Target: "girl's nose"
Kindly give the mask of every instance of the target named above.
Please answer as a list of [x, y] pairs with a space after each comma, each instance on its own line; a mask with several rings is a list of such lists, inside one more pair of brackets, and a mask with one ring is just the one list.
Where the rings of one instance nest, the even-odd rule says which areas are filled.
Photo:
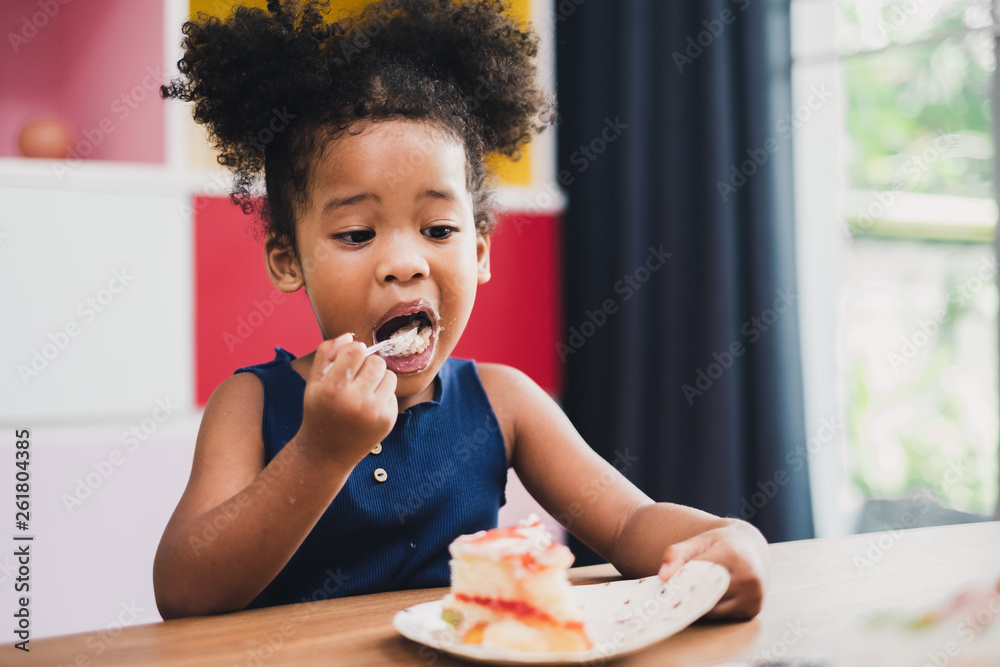
[[386, 241], [382, 249], [378, 267], [378, 275], [381, 282], [392, 282], [396, 281], [405, 283], [415, 279], [426, 278], [429, 274], [429, 266], [425, 256], [421, 251], [419, 238], [413, 239], [411, 234], [405, 232], [393, 234]]

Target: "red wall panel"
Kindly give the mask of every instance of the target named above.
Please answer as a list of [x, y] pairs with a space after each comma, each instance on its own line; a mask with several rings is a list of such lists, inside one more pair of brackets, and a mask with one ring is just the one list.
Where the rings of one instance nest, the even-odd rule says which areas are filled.
[[[251, 221], [225, 198], [201, 197], [194, 199], [195, 251], [195, 394], [198, 405], [204, 405], [218, 384], [240, 367], [271, 360], [278, 345], [299, 356], [316, 348], [321, 338], [307, 298], [302, 291], [289, 295], [280, 293], [270, 284], [265, 269], [262, 243], [253, 236]], [[561, 387], [561, 365], [554, 346], [561, 338], [561, 262], [559, 252], [559, 218], [555, 215], [503, 215], [493, 238], [491, 252], [492, 280], [480, 288], [471, 320], [453, 356], [508, 364], [524, 371], [550, 393], [558, 394]]]

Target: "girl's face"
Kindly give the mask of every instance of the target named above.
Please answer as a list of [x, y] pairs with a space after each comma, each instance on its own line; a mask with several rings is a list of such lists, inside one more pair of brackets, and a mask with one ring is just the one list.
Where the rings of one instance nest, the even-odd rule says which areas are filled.
[[466, 185], [466, 153], [462, 142], [427, 122], [396, 120], [359, 123], [327, 145], [313, 168], [308, 200], [296, 223], [297, 257], [288, 249], [268, 242], [268, 263], [272, 281], [280, 290], [293, 291], [304, 285], [325, 340], [350, 331], [367, 346], [384, 339], [401, 327], [419, 325], [427, 342], [408, 355], [385, 357], [387, 367], [398, 375], [397, 392], [401, 409], [434, 396], [432, 383], [441, 365], [454, 349], [469, 319], [478, 285], [489, 280], [489, 238], [476, 234], [471, 196]]

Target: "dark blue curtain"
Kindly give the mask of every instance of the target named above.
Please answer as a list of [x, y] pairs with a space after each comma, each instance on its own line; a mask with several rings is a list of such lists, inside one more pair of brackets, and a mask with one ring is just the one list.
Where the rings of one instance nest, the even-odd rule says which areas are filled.
[[[788, 2], [756, 0], [557, 0], [557, 93], [559, 100], [559, 181], [569, 198], [565, 217], [566, 337], [558, 349], [565, 362], [564, 408], [588, 442], [655, 500], [684, 503], [719, 515], [745, 518], [758, 526], [770, 541], [809, 538], [813, 528], [807, 468], [799, 452], [805, 443], [793, 227], [791, 70]], [[580, 565], [593, 559], [578, 543], [574, 545]]]

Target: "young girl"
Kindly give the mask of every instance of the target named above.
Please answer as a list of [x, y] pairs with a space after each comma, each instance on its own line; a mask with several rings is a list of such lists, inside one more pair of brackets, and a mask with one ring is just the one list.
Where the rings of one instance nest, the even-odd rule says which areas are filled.
[[[456, 536], [496, 526], [509, 466], [514, 468], [527, 489], [552, 515], [573, 517], [570, 530], [629, 577], [670, 575], [689, 559], [713, 560], [730, 570], [733, 583], [712, 614], [747, 619], [760, 610], [767, 571], [766, 541], [751, 525], [672, 504], [654, 503], [589, 448], [547, 393], [515, 368], [449, 358], [470, 316], [478, 285], [489, 281], [491, 216], [483, 157], [493, 152], [512, 155], [551, 120], [551, 104], [535, 82], [536, 38], [505, 15], [502, 0], [383, 0], [343, 23], [326, 23], [318, 5], [268, 2], [268, 10], [239, 8], [225, 22], [211, 17], [186, 24], [182, 78], [163, 88], [163, 96], [195, 102], [195, 119], [209, 127], [223, 163], [237, 174], [234, 198], [249, 213], [262, 205], [267, 272], [282, 292], [307, 291], [324, 343], [300, 359], [280, 349], [273, 361], [239, 371], [217, 388], [204, 412], [189, 483], [162, 537], [153, 568], [158, 607], [164, 619], [405, 588], [448, 586], [448, 545]], [[366, 354], [366, 348], [402, 329], [421, 333], [403, 353]], [[267, 196], [253, 199], [253, 184], [262, 172]], [[512, 335], [531, 335], [524, 323], [509, 323]], [[600, 479], [603, 492], [594, 499], [592, 481]]]

